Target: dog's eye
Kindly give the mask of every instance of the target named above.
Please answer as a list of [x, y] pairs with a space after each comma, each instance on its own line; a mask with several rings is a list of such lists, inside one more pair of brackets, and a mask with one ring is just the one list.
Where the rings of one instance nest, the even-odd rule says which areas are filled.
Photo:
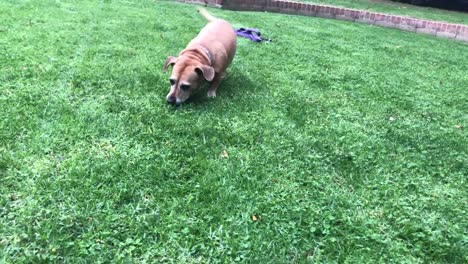
[[190, 85], [182, 84], [180, 87], [180, 89], [186, 91], [190, 89]]
[[170, 79], [170, 82], [171, 86], [175, 85], [176, 81], [174, 79]]

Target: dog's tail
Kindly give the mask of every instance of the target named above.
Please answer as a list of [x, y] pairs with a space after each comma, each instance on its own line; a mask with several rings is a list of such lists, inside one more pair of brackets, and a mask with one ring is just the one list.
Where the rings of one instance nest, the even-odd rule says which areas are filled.
[[204, 8], [200, 8], [199, 7], [198, 12], [203, 16], [210, 22], [217, 20], [218, 18], [215, 17], [208, 13], [208, 11]]

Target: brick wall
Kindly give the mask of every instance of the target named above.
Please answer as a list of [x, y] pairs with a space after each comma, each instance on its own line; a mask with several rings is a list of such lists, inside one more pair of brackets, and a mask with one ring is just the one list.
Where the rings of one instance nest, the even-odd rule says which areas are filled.
[[[180, 0], [176, 0], [174, 1], [180, 2], [196, 4], [200, 4], [203, 5], [216, 7], [220, 8], [223, 7], [223, 0]], [[225, 1], [230, 1], [228, 0], [224, 0]]]
[[412, 18], [403, 16], [393, 15], [339, 7], [299, 2], [284, 0], [175, 0], [181, 2], [194, 3], [217, 7], [231, 10], [248, 11], [265, 11], [289, 14], [311, 16], [338, 19], [385, 27], [395, 28], [403, 30], [426, 34], [468, 42], [468, 25], [455, 24]]

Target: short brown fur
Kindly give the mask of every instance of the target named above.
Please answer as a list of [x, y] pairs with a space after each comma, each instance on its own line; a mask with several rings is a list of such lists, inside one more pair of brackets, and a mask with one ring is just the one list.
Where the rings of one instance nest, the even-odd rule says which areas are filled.
[[171, 87], [167, 99], [168, 103], [175, 104], [179, 104], [185, 102], [189, 97], [200, 85], [203, 80], [211, 82], [208, 91], [208, 97], [215, 97], [218, 88], [222, 78], [225, 74], [227, 68], [231, 63], [234, 57], [236, 50], [236, 35], [233, 28], [227, 21], [213, 17], [203, 8], [198, 11], [210, 22], [200, 31], [197, 37], [191, 40], [185, 49], [181, 51], [177, 58], [171, 56], [167, 57], [163, 70], [166, 71], [169, 66], [173, 65], [173, 70], [171, 76]]

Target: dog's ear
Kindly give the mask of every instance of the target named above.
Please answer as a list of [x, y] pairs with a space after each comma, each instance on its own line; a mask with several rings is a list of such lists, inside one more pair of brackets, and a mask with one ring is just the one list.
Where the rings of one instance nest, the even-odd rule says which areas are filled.
[[213, 80], [215, 75], [215, 71], [214, 68], [206, 65], [200, 65], [202, 66], [197, 66], [195, 69], [195, 71], [199, 74], [203, 75], [203, 76], [207, 81], [211, 81]]
[[168, 67], [171, 66], [172, 66], [176, 63], [177, 59], [176, 57], [168, 56], [164, 64], [163, 71], [164, 72], [166, 72]]

